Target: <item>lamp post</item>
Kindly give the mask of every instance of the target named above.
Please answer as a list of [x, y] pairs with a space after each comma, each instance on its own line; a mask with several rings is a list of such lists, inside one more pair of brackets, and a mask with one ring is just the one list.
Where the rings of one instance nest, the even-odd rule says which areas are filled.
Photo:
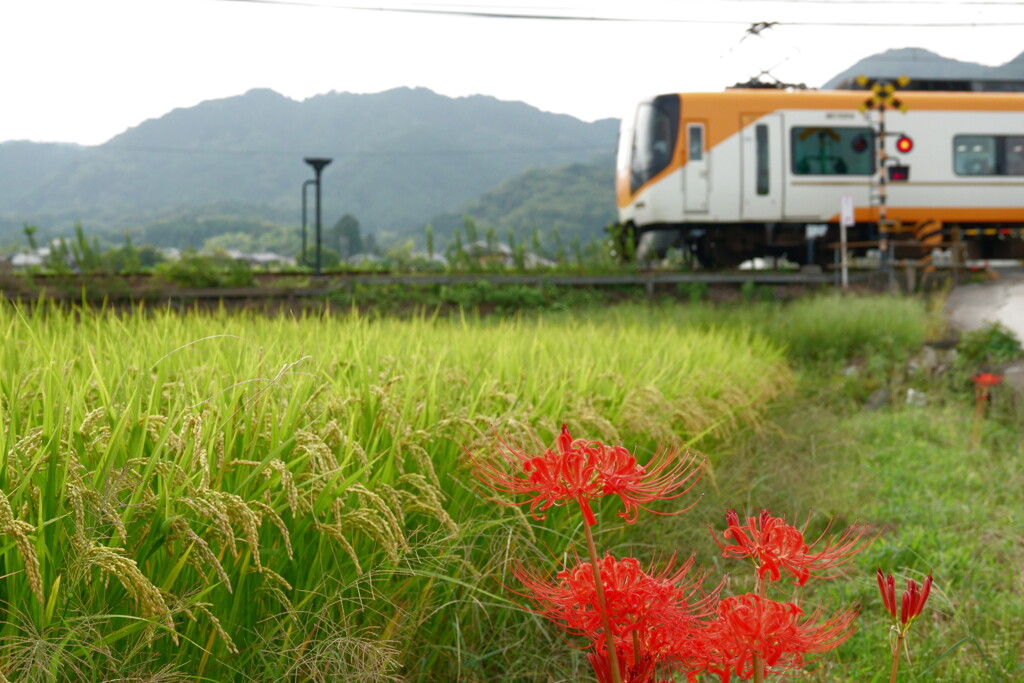
[[332, 159], [328, 158], [307, 157], [303, 160], [315, 170], [316, 200], [316, 212], [315, 216], [316, 234], [316, 245], [315, 276], [321, 275], [321, 247], [322, 243], [321, 228], [321, 173], [324, 167], [331, 163]]
[[306, 191], [308, 186], [317, 182], [317, 179], [309, 179], [304, 182], [302, 186], [302, 224], [300, 261], [301, 265], [306, 266], [307, 248], [307, 193]]

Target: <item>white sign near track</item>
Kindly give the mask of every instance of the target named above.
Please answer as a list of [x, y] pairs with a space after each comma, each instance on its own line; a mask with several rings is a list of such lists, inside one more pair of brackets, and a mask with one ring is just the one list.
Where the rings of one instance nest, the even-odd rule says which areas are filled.
[[855, 225], [854, 210], [854, 201], [852, 195], [842, 195], [840, 199], [840, 227], [851, 227]]

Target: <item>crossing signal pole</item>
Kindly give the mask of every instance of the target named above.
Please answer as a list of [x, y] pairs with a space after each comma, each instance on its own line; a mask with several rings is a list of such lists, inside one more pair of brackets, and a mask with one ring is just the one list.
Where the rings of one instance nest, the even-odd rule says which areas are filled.
[[[886, 135], [886, 125], [885, 112], [890, 108], [905, 113], [908, 109], [896, 96], [896, 88], [908, 86], [910, 79], [905, 75], [901, 75], [895, 82], [879, 80], [871, 84], [871, 96], [860, 105], [859, 109], [862, 113], [872, 110], [878, 110], [877, 127], [877, 142], [878, 158], [876, 171], [878, 182], [878, 197], [879, 207], [877, 224], [880, 235], [880, 250], [891, 280], [893, 276], [892, 263], [894, 255], [892, 245], [888, 236], [893, 227], [887, 216], [888, 156], [885, 143]], [[857, 84], [863, 87], [868, 85], [869, 79], [861, 74], [856, 80]], [[905, 181], [909, 173], [905, 172], [900, 179]]]

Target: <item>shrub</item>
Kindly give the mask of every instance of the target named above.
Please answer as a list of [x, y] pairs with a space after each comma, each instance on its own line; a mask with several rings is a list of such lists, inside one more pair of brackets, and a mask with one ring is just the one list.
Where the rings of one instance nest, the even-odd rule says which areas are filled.
[[997, 322], [982, 328], [965, 333], [958, 344], [957, 349], [961, 363], [972, 366], [1010, 362], [1024, 355], [1021, 343], [1010, 330], [1001, 324]]

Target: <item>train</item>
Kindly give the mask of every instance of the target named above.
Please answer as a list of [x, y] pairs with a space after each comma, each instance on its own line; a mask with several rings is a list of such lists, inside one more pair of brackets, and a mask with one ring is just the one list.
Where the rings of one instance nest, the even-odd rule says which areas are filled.
[[916, 245], [918, 255], [957, 243], [969, 258], [1024, 259], [1024, 93], [900, 91], [897, 100], [902, 109], [869, 107], [871, 92], [862, 90], [801, 90], [733, 89], [720, 92], [661, 94], [639, 102], [632, 115], [622, 118], [617, 154], [615, 188], [619, 227], [630, 236], [638, 257], [664, 255], [669, 248], [679, 248], [706, 266], [734, 267], [754, 257], [781, 257], [798, 264], [831, 262], [843, 217], [849, 243], [865, 250], [886, 242]]

